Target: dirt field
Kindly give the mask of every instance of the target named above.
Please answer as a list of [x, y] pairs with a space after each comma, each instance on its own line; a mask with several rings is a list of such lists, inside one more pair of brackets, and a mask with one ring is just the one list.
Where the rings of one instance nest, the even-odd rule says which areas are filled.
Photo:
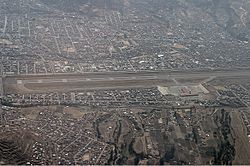
[[[58, 111], [57, 106], [51, 106], [49, 107], [45, 106], [43, 107], [34, 107], [24, 108], [22, 109], [22, 113], [24, 114], [26, 118], [33, 120], [35, 120], [39, 114], [39, 113], [45, 111], [43, 110]], [[84, 107], [83, 108], [73, 107], [62, 107], [63, 112], [70, 115], [74, 118], [79, 119], [83, 117], [83, 114], [84, 116], [87, 112], [85, 111], [89, 109]]]
[[235, 111], [231, 113], [232, 117], [232, 128], [235, 134], [236, 140], [235, 144], [236, 154], [235, 159], [233, 163], [233, 164], [240, 165], [246, 165], [250, 164], [250, 153], [249, 148], [250, 150], [250, 144], [249, 139], [246, 134], [246, 129], [242, 121], [240, 116], [240, 112], [236, 111]]
[[79, 119], [83, 117], [84, 114], [85, 116], [85, 113], [82, 109], [74, 107], [65, 107], [63, 110], [63, 112], [68, 114], [72, 115], [73, 118]]
[[39, 113], [43, 111], [43, 108], [42, 107], [38, 107], [34, 108], [30, 107], [32, 108], [23, 108], [22, 111], [24, 114], [26, 118], [30, 119], [35, 120], [39, 114]]

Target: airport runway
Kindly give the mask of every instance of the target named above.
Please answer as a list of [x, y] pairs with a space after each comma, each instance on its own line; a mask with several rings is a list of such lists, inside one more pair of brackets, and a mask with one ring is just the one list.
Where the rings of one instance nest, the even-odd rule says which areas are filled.
[[86, 89], [100, 89], [115, 88], [138, 87], [150, 87], [160, 85], [166, 85], [166, 86], [178, 84], [178, 80], [190, 80], [188, 81], [197, 80], [200, 82], [203, 80], [207, 80], [211, 81], [215, 78], [222, 77], [227, 79], [231, 77], [250, 78], [250, 69], [241, 70], [239, 69], [232, 70], [227, 70], [205, 71], [207, 70], [199, 71], [163, 71], [141, 72], [113, 72], [91, 73], [84, 73], [78, 74], [74, 73], [70, 74], [46, 75], [24, 76], [9, 76], [4, 79], [4, 84], [7, 90], [12, 89], [7, 87], [12, 87], [20, 90], [22, 86], [24, 90], [29, 91], [54, 91]]
[[123, 81], [132, 80], [152, 80], [160, 78], [157, 76], [132, 76], [130, 77], [103, 77], [91, 78], [85, 77], [73, 78], [55, 79], [39, 79], [21, 80], [17, 80], [17, 84], [25, 84], [30, 83], [28, 84], [34, 83], [32, 84], [53, 83], [60, 83], [73, 82], [71, 83], [78, 82], [85, 82], [94, 81], [98, 82], [105, 81], [112, 81], [125, 80]]
[[198, 78], [221, 77], [246, 77], [250, 76], [250, 70], [230, 70], [226, 71], [173, 71], [139, 72], [135, 72], [131, 73], [125, 72], [116, 72], [94, 73], [72, 74], [49, 75], [45, 75], [27, 76], [9, 77], [15, 79], [17, 84], [38, 83], [55, 83], [72, 82], [101, 81], [114, 81], [119, 80], [117, 81], [124, 80], [154, 80], [161, 79], [159, 80], [170, 79], [185, 79]]

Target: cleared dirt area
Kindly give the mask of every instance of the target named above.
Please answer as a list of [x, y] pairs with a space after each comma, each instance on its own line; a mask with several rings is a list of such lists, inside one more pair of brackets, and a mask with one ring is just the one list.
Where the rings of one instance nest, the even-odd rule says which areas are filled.
[[63, 110], [64, 113], [69, 114], [74, 118], [79, 119], [83, 117], [83, 115], [84, 115], [87, 113], [82, 110], [82, 109], [74, 107], [65, 107]]
[[35, 120], [39, 114], [39, 113], [43, 111], [43, 107], [38, 107], [34, 108], [32, 107], [30, 108], [23, 108], [23, 110], [22, 111], [26, 118], [33, 120]]
[[240, 116], [240, 112], [238, 111], [233, 111], [231, 114], [232, 119], [231, 125], [232, 123], [232, 128], [234, 132], [235, 136], [235, 148], [236, 152], [235, 159], [233, 162], [233, 164], [240, 165], [248, 165], [250, 162], [250, 153], [249, 148], [250, 150], [250, 144], [249, 139], [246, 134], [246, 128], [243, 123]]

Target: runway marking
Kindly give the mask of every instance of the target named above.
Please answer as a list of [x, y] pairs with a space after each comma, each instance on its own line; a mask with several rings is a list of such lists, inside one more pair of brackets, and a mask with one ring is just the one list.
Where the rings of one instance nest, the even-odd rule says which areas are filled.
[[138, 76], [140, 77], [136, 77], [139, 78], [152, 79], [157, 79], [159, 77], [157, 76]]
[[68, 80], [66, 79], [62, 79], [62, 82], [68, 82]]
[[174, 78], [172, 80], [174, 81], [176, 85], [177, 85], [181, 84]]
[[17, 80], [17, 84], [22, 84], [24, 82], [21, 80]]

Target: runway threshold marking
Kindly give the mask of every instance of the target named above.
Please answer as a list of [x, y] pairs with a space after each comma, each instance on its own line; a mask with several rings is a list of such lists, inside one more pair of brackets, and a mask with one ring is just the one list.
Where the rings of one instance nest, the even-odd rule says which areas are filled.
[[22, 84], [24, 82], [21, 80], [17, 80], [17, 84]]

